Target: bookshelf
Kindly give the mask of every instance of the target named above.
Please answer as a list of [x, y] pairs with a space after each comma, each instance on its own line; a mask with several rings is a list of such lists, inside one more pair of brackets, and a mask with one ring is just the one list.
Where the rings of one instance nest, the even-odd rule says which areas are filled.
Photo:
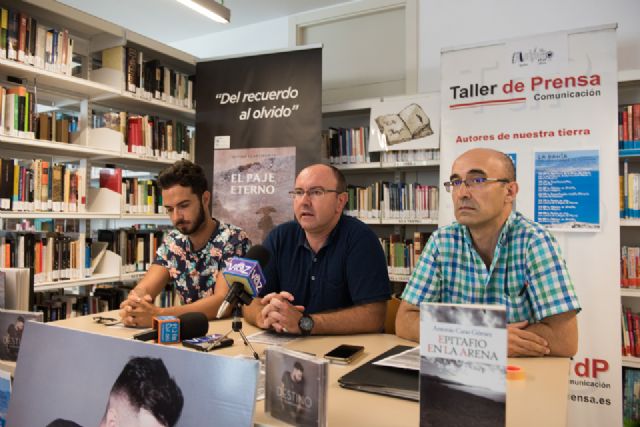
[[[123, 196], [114, 192], [109, 194], [96, 188], [91, 176], [91, 168], [109, 166], [154, 175], [180, 158], [193, 159], [195, 141], [188, 132], [177, 136], [179, 124], [193, 129], [195, 122], [195, 109], [188, 95], [192, 89], [187, 76], [195, 73], [195, 57], [52, 0], [0, 0], [0, 8], [27, 16], [27, 27], [38, 31], [42, 25], [46, 38], [51, 34], [66, 43], [57, 52], [69, 45], [67, 63], [54, 64], [46, 58], [54, 58], [47, 45], [41, 49], [47, 56], [27, 55], [15, 60], [0, 56], [0, 84], [4, 87], [24, 87], [32, 96], [33, 106], [33, 128], [16, 130], [0, 126], [0, 158], [28, 162], [37, 159], [51, 163], [71, 164], [78, 169], [78, 206], [62, 212], [44, 209], [0, 210], [0, 229], [4, 235], [15, 232], [15, 227], [23, 221], [54, 220], [56, 224], [72, 224], [73, 238], [79, 243], [99, 228], [114, 229], [120, 224], [148, 223], [170, 224], [165, 214], [143, 213], [127, 213], [124, 209]], [[94, 114], [127, 111], [127, 118], [137, 115], [154, 132], [159, 123], [170, 124], [175, 133], [163, 135], [166, 146], [150, 148], [143, 154], [131, 152], [131, 146], [125, 143], [125, 133], [94, 127]], [[131, 272], [122, 267], [120, 256], [108, 250], [99, 267], [90, 277], [84, 272], [85, 250], [78, 250], [78, 262], [82, 267], [78, 278], [50, 281], [39, 281], [34, 287], [35, 292], [56, 291], [61, 289], [89, 287], [101, 284], [139, 280], [145, 272]], [[77, 126], [67, 142], [39, 138], [38, 114], [49, 110], [55, 124], [57, 112], [71, 115]], [[101, 67], [102, 52], [108, 49], [136, 50], [141, 66], [136, 76], [134, 93], [127, 86], [127, 63], [119, 70], [108, 70], [105, 64]], [[143, 83], [146, 66], [151, 62], [169, 78], [163, 86]], [[33, 47], [33, 54], [43, 45], [37, 40]], [[61, 234], [69, 234], [66, 227]], [[39, 34], [34, 30], [34, 41]], [[154, 133], [148, 138], [157, 138]]]
[[[408, 280], [413, 264], [417, 259], [417, 255], [411, 260], [412, 247], [406, 244], [407, 240], [412, 240], [415, 232], [433, 232], [438, 225], [437, 212], [438, 193], [435, 189], [435, 209], [420, 212], [409, 208], [418, 205], [418, 189], [407, 185], [415, 183], [438, 188], [439, 174], [438, 152], [434, 158], [427, 159], [417, 158], [405, 159], [395, 153], [369, 153], [367, 140], [370, 126], [372, 106], [379, 99], [365, 99], [323, 106], [322, 126], [326, 161], [343, 172], [349, 186], [361, 189], [350, 189], [350, 201], [347, 207], [347, 214], [357, 217], [372, 228], [387, 251], [389, 267], [389, 273], [394, 292], [399, 292]], [[355, 155], [350, 157], [338, 156], [335, 147], [331, 149], [331, 143], [335, 144], [337, 138], [344, 138], [351, 142], [363, 141], [364, 149], [355, 149]], [[391, 200], [392, 185], [405, 182], [406, 187], [399, 187], [400, 194], [412, 194], [397, 204], [391, 204], [387, 210], [383, 201], [376, 210], [376, 200], [384, 199]], [[399, 236], [399, 240], [392, 244], [405, 244], [405, 252], [398, 264], [393, 259], [389, 248], [391, 236]], [[428, 190], [424, 190], [425, 203], [428, 203]], [[357, 204], [350, 203], [357, 199]], [[428, 155], [433, 158], [433, 152]]]
[[[618, 88], [619, 103], [622, 111], [626, 105], [640, 104], [640, 70], [625, 70], [619, 72], [618, 79], [619, 83]], [[621, 218], [620, 223], [620, 240], [621, 246], [640, 247], [640, 219], [631, 214]], [[620, 166], [620, 175], [624, 180], [625, 167], [628, 173], [640, 173], [640, 142], [637, 147], [629, 146], [634, 144], [627, 143], [621, 146], [619, 152]], [[632, 313], [640, 313], [640, 288], [632, 287], [620, 287], [622, 309], [630, 309]], [[640, 357], [629, 355], [622, 355], [622, 367], [640, 369]], [[625, 344], [625, 332], [623, 328], [623, 347]], [[638, 138], [633, 138], [633, 131], [629, 140], [638, 140]], [[623, 318], [628, 318], [623, 310]], [[625, 139], [621, 135], [618, 139]]]

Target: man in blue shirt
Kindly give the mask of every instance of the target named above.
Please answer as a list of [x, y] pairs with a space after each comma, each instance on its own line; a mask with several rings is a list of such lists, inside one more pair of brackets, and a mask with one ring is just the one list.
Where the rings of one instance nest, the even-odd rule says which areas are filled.
[[245, 318], [251, 323], [259, 327], [286, 333], [305, 335], [314, 334], [350, 334], [382, 331], [386, 312], [386, 301], [390, 296], [390, 287], [385, 255], [376, 236], [369, 227], [357, 219], [341, 215], [348, 198], [344, 176], [334, 167], [318, 164], [303, 169], [296, 178], [295, 189], [291, 191], [295, 220], [276, 227], [263, 243], [273, 256], [264, 271], [267, 283], [259, 295], [244, 311]]
[[429, 240], [404, 291], [396, 319], [396, 332], [401, 337], [417, 341], [419, 337], [419, 303], [432, 302], [482, 304], [503, 304], [507, 307], [508, 329], [508, 356], [573, 356], [577, 350], [577, 327], [576, 314], [580, 308], [573, 286], [555, 239], [546, 229], [511, 209], [518, 190], [513, 162], [504, 153], [489, 149], [472, 149], [461, 155], [453, 164], [450, 179], [445, 186], [452, 195], [457, 222], [437, 230]]

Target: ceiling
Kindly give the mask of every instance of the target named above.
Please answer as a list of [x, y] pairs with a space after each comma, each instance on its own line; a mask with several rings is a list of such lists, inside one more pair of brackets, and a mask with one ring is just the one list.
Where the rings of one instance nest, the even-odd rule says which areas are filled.
[[231, 24], [219, 24], [200, 15], [174, 0], [129, 0], [124, 4], [114, 7], [115, 2], [100, 0], [58, 0], [59, 2], [136, 32], [145, 36], [167, 44], [197, 37], [216, 32], [223, 31], [321, 8], [349, 2], [351, 0], [225, 0], [224, 5], [231, 10]]

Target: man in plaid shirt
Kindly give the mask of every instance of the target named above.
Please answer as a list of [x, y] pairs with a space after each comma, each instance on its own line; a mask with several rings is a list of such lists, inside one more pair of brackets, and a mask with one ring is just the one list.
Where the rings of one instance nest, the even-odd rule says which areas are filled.
[[454, 161], [449, 182], [444, 186], [452, 195], [457, 222], [438, 229], [430, 238], [403, 293], [396, 319], [396, 332], [401, 338], [419, 341], [419, 303], [426, 302], [481, 304], [504, 304], [507, 308], [509, 356], [572, 356], [576, 353], [578, 336], [576, 315], [580, 308], [572, 283], [554, 237], [545, 229], [512, 209], [518, 190], [513, 162], [505, 153], [490, 149], [479, 148], [467, 151]]

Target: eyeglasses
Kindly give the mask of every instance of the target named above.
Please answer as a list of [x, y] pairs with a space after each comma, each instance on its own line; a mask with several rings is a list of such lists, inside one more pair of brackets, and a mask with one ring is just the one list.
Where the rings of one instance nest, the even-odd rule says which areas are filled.
[[325, 194], [330, 192], [339, 194], [343, 193], [337, 190], [329, 189], [325, 189], [321, 187], [315, 187], [308, 190], [296, 189], [288, 192], [289, 196], [293, 199], [299, 199], [303, 198], [306, 193], [311, 199], [318, 199], [324, 196]]
[[457, 190], [461, 188], [464, 183], [469, 190], [473, 190], [484, 186], [485, 184], [497, 182], [508, 183], [512, 181], [502, 178], [473, 177], [469, 178], [469, 177], [464, 180], [460, 179], [456, 179], [448, 182], [443, 183], [447, 192], [451, 192], [453, 188], [453, 190]]

